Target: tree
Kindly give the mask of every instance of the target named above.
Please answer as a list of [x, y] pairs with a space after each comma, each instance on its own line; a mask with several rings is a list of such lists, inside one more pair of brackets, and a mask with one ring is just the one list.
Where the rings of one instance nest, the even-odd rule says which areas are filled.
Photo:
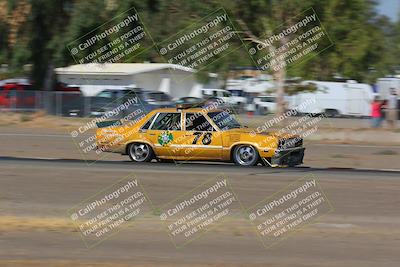
[[[281, 38], [273, 43], [268, 43], [265, 38], [278, 33], [274, 31], [278, 26], [279, 24], [292, 25], [294, 17], [304, 11], [309, 1], [305, 1], [301, 4], [297, 2], [288, 0], [278, 1], [273, 0], [268, 2], [258, 1], [250, 1], [249, 6], [243, 5], [238, 8], [238, 24], [242, 27], [244, 35], [244, 40], [249, 41], [252, 43], [259, 44], [267, 48], [269, 53], [274, 53], [278, 48], [286, 45], [289, 40], [285, 36]], [[277, 102], [277, 112], [278, 116], [284, 112], [285, 106], [284, 97], [285, 91], [286, 67], [282, 67], [285, 63], [285, 58], [277, 57], [273, 57], [271, 61], [271, 71], [274, 78]], [[253, 23], [256, 18], [258, 18], [258, 24]], [[264, 11], [268, 16], [262, 14]], [[250, 11], [256, 11], [254, 13]]]
[[31, 60], [33, 64], [32, 74], [32, 78], [35, 82], [36, 87], [39, 89], [51, 90], [54, 83], [54, 72], [55, 62], [54, 55], [58, 48], [55, 44], [60, 43], [60, 38], [64, 33], [69, 21], [69, 16], [65, 9], [72, 2], [69, 0], [55, 0], [51, 1], [41, 0], [36, 0], [31, 2], [32, 8], [30, 17], [31, 29], [30, 48], [31, 46], [32, 56]]
[[[294, 17], [312, 6], [335, 45], [299, 64], [290, 65], [272, 72], [278, 93], [278, 101], [282, 103], [285, 77], [302, 77], [306, 79], [315, 79], [330, 80], [336, 74], [361, 81], [372, 82], [378, 77], [393, 73], [400, 68], [397, 60], [400, 55], [400, 22], [395, 23], [375, 13], [375, 1], [367, 0], [355, 0], [351, 1], [337, 0], [320, 1], [316, 0], [295, 1], [291, 0], [250, 0], [246, 1], [210, 0], [205, 1], [185, 0], [170, 1], [166, 0], [55, 0], [51, 1], [41, 0], [0, 0], [0, 63], [10, 65], [13, 70], [18, 71], [26, 64], [33, 63], [31, 76], [39, 89], [45, 88], [50, 89], [54, 75], [52, 71], [54, 67], [75, 64], [74, 60], [67, 48], [68, 44], [130, 8], [135, 7], [155, 42], [161, 42], [221, 7], [225, 8], [241, 35], [249, 42], [262, 42], [262, 37], [270, 35], [282, 24], [289, 25], [294, 22]], [[206, 79], [206, 72], [214, 72], [225, 78], [229, 69], [236, 66], [247, 66], [252, 63], [246, 48], [242, 47], [206, 66], [198, 74], [198, 79]], [[150, 41], [146, 46], [146, 50], [138, 56], [131, 58], [130, 62], [164, 62], [154, 45]], [[275, 43], [268, 49], [274, 50], [289, 40], [283, 39]]]

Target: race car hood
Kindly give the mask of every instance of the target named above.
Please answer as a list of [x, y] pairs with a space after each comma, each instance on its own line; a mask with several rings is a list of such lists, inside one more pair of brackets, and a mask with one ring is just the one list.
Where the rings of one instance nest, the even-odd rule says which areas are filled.
[[302, 146], [303, 142], [302, 138], [300, 136], [284, 133], [274, 131], [268, 132], [259, 132], [255, 129], [249, 128], [240, 128], [236, 129], [232, 129], [227, 131], [229, 138], [230, 143], [238, 143], [242, 142], [256, 145], [260, 148], [269, 148], [267, 149], [276, 148], [283, 148], [287, 143], [286, 148]]
[[253, 128], [234, 128], [236, 129], [231, 129], [226, 132], [233, 133], [244, 134], [248, 134], [252, 136], [259, 136], [261, 137], [266, 136], [270, 136], [275, 137], [278, 139], [283, 139], [299, 137], [296, 135], [291, 134], [287, 133], [284, 133], [277, 131], [259, 132], [257, 129]]

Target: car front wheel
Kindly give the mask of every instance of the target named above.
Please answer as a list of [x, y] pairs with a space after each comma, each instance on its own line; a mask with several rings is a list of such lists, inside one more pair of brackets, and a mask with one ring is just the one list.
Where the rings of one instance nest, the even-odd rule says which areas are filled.
[[257, 164], [259, 159], [259, 156], [257, 151], [253, 146], [249, 145], [240, 145], [236, 147], [235, 148], [233, 152], [233, 159], [236, 165], [247, 166], [253, 166]]
[[128, 154], [132, 161], [137, 162], [150, 162], [153, 158], [154, 156], [152, 148], [147, 144], [141, 143], [134, 143], [129, 145], [128, 150]]

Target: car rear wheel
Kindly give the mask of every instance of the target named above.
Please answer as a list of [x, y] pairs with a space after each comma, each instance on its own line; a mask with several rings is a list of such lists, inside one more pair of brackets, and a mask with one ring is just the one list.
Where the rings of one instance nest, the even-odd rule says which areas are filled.
[[128, 154], [132, 161], [137, 162], [149, 162], [153, 159], [154, 155], [152, 148], [147, 144], [141, 143], [134, 143], [129, 145], [128, 150]]
[[233, 159], [236, 165], [247, 166], [253, 166], [257, 164], [259, 160], [259, 156], [257, 151], [253, 146], [249, 145], [240, 145], [236, 147], [235, 148], [233, 152]]

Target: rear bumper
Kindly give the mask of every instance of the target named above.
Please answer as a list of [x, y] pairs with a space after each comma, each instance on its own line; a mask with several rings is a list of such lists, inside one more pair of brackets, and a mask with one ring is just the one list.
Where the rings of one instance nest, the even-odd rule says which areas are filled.
[[305, 148], [303, 147], [299, 147], [295, 148], [282, 150], [277, 151], [273, 157], [271, 159], [271, 164], [281, 166], [281, 165], [294, 166], [302, 164], [303, 162]]

